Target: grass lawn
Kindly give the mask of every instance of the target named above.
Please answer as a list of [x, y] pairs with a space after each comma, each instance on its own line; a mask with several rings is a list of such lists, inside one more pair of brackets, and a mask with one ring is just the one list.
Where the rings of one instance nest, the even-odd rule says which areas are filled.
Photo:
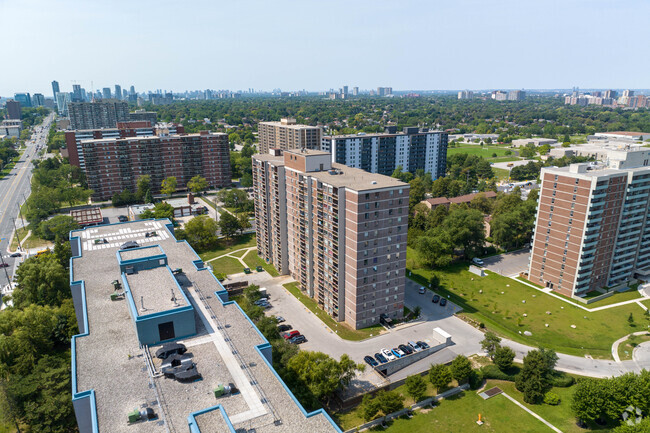
[[502, 157], [491, 157], [487, 158], [491, 163], [504, 162], [510, 162], [517, 161], [521, 160], [521, 158], [514, 156], [506, 156]]
[[244, 267], [237, 259], [230, 257], [222, 257], [209, 263], [212, 267], [215, 274], [220, 273], [224, 273], [228, 275], [239, 273], [243, 272]]
[[499, 181], [506, 181], [508, 180], [510, 175], [510, 171], [506, 169], [504, 169], [492, 167], [492, 170]]
[[650, 309], [650, 300], [644, 300], [646, 301], [641, 301], [642, 304], [646, 306], [646, 307]]
[[512, 152], [512, 156], [514, 156], [513, 150], [508, 147], [504, 147], [493, 145], [487, 145], [481, 146], [477, 144], [473, 145], [463, 144], [458, 145], [455, 147], [448, 147], [447, 151], [447, 155], [451, 155], [455, 154], [464, 153], [472, 155], [477, 155], [481, 156], [485, 158], [491, 158], [493, 153], [497, 153], [497, 157], [510, 156], [506, 154], [506, 150]]
[[358, 341], [377, 335], [385, 328], [380, 325], [376, 325], [358, 330], [354, 330], [344, 323], [336, 321], [318, 306], [317, 302], [301, 291], [298, 282], [285, 284], [284, 287], [291, 293], [301, 302], [325, 324], [342, 338], [347, 340]]
[[0, 172], [0, 179], [4, 178], [6, 176], [12, 171], [16, 164], [20, 159], [20, 158], [24, 152], [24, 150], [20, 150], [20, 155], [14, 158], [8, 163], [6, 165]]
[[237, 250], [231, 253], [230, 254], [237, 257], [241, 258], [250, 250], [244, 249], [240, 249], [242, 250]]
[[202, 260], [206, 261], [225, 254], [228, 254], [239, 249], [256, 246], [256, 237], [254, 233], [250, 233], [239, 236], [235, 236], [232, 240], [220, 239], [217, 247], [211, 250], [202, 252], [199, 255]]
[[650, 340], [650, 333], [644, 335], [635, 335], [631, 336], [623, 342], [618, 346], [618, 355], [621, 360], [631, 360], [632, 358], [634, 348], [639, 344]]
[[[434, 432], [448, 432], [469, 433], [474, 432], [489, 433], [541, 433], [554, 431], [502, 395], [498, 395], [485, 401], [476, 392], [469, 390], [441, 401], [437, 408], [418, 410], [412, 419], [404, 418], [394, 420], [385, 431], [379, 427], [370, 431], [384, 431], [388, 433]], [[478, 418], [479, 413], [484, 424], [480, 426], [476, 423]]]
[[275, 269], [273, 265], [267, 263], [258, 255], [256, 250], [250, 250], [243, 258], [244, 262], [254, 271], [258, 266], [262, 266], [273, 278], [279, 276], [279, 272]]
[[[538, 291], [517, 281], [488, 271], [486, 277], [481, 278], [469, 272], [467, 264], [457, 264], [434, 272], [442, 280], [437, 293], [449, 297], [465, 310], [459, 314], [477, 323], [484, 323], [487, 328], [515, 341], [534, 346], [541, 345], [563, 353], [579, 356], [588, 354], [596, 358], [611, 359], [611, 345], [616, 339], [633, 332], [643, 330], [640, 326], [643, 310], [635, 303], [594, 312], [589, 312]], [[407, 252], [407, 271], [412, 273], [411, 278], [420, 284], [428, 285], [428, 280], [433, 272], [419, 265], [416, 251], [409, 248]], [[633, 327], [626, 321], [631, 312], [639, 325]], [[521, 335], [526, 331], [530, 331], [533, 335], [529, 337]]]
[[[54, 246], [52, 242], [39, 238], [31, 234], [29, 238], [25, 241], [24, 239], [28, 232], [29, 231], [25, 228], [18, 229], [18, 234], [20, 238], [23, 249], [29, 248], [27, 249], [42, 247], [47, 247]], [[10, 247], [12, 251], [16, 250], [18, 246], [18, 240], [16, 236], [14, 236]]]

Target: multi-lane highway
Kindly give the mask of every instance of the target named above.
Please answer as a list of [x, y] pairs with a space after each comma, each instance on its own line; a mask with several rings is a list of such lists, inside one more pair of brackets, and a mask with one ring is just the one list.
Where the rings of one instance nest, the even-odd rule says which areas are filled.
[[[16, 219], [18, 224], [18, 207], [30, 193], [30, 182], [33, 159], [38, 158], [36, 149], [40, 146], [45, 147], [50, 125], [54, 118], [53, 112], [46, 118], [42, 124], [34, 127], [31, 139], [26, 142], [26, 148], [19, 161], [11, 172], [0, 180], [0, 253], [3, 257], [4, 262], [8, 264], [7, 271], [10, 277], [13, 275], [17, 262], [22, 259], [10, 257], [8, 251], [9, 241], [14, 230], [12, 218]], [[0, 288], [8, 283], [4, 269], [0, 269]]]

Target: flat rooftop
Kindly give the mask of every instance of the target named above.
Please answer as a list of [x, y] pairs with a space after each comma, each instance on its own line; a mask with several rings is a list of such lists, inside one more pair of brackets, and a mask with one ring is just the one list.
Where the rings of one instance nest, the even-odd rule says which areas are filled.
[[259, 122], [259, 124], [271, 125], [273, 126], [286, 128], [299, 130], [302, 129], [319, 129], [321, 128], [317, 126], [313, 126], [302, 124], [288, 123], [284, 123], [280, 121], [269, 121], [265, 122]]
[[[436, 133], [437, 134], [442, 133], [445, 131], [437, 130], [433, 130], [429, 129], [431, 130], [425, 131], [420, 130], [416, 133], [408, 134], [403, 131], [398, 131], [394, 133], [381, 132], [375, 133], [367, 133], [345, 134], [325, 136], [322, 138], [327, 139], [335, 139], [364, 138], [379, 137], [400, 136], [426, 134]], [[498, 136], [496, 133], [494, 136]]]
[[159, 255], [164, 254], [163, 250], [157, 245], [150, 246], [130, 249], [123, 250], [119, 250], [118, 253], [122, 261], [126, 261]]
[[[221, 298], [223, 288], [187, 243], [176, 241], [165, 220], [147, 220], [90, 227], [72, 232], [73, 258], [71, 262], [71, 280], [75, 286], [83, 282], [85, 298], [73, 297], [82, 334], [73, 337], [72, 350], [73, 398], [78, 419], [84, 420], [83, 404], [94, 398], [95, 409], [88, 403], [87, 416], [95, 417], [99, 432], [122, 433], [188, 431], [188, 416], [194, 420], [192, 432], [229, 432], [230, 428], [267, 433], [340, 432], [323, 411], [307, 414], [271, 367], [268, 343], [238, 306]], [[176, 278], [185, 298], [192, 305], [197, 334], [179, 340], [185, 345], [202, 378], [192, 383], [182, 383], [161, 375], [161, 362], [153, 356], [160, 345], [140, 347], [126, 300], [111, 301], [112, 281], [121, 277], [117, 254], [119, 245], [131, 239], [142, 245], [156, 245], [156, 248], [125, 251], [122, 257], [132, 259], [148, 250], [147, 254], [161, 250], [167, 255], [169, 268], [183, 268], [184, 273]], [[155, 293], [162, 287], [159, 301], [169, 308], [171, 294], [166, 287], [171, 276], [167, 267], [162, 266], [127, 276], [129, 285], [133, 284], [137, 308], [140, 308], [138, 290]], [[127, 414], [135, 409], [141, 409], [151, 407], [158, 416], [155, 420], [128, 425]], [[232, 383], [240, 390], [239, 394], [216, 398], [212, 391], [219, 385]], [[157, 230], [158, 236], [146, 239], [145, 232]], [[108, 244], [95, 244], [94, 239], [108, 239]], [[145, 308], [153, 308], [152, 299], [145, 299]], [[184, 299], [179, 292], [177, 298]]]
[[[198, 137], [202, 135], [201, 133], [181, 133], [183, 134], [173, 133], [175, 134], [163, 135], [152, 135], [138, 136], [119, 138], [121, 137], [113, 137], [94, 139], [86, 139], [80, 140], [80, 144], [89, 143], [94, 143], [111, 142], [127, 140], [128, 141], [145, 141], [155, 139], [167, 140], [180, 137]], [[211, 132], [205, 136], [213, 136], [226, 135], [228, 134], [215, 132]]]
[[[144, 316], [170, 310], [179, 307], [188, 305], [181, 293], [178, 293], [176, 279], [167, 267], [158, 267], [152, 269], [142, 270], [125, 276], [129, 286], [139, 316]], [[175, 302], [171, 302], [173, 289]]]
[[372, 190], [381, 188], [398, 187], [408, 188], [409, 184], [403, 182], [397, 179], [379, 174], [369, 172], [359, 169], [336, 163], [331, 163], [337, 174], [332, 174], [328, 171], [309, 172], [308, 174], [326, 184], [337, 187], [345, 187], [350, 190], [359, 191]]

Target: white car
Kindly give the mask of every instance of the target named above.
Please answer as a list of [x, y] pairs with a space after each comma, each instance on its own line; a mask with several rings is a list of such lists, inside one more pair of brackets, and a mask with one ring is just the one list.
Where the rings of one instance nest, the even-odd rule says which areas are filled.
[[483, 266], [484, 262], [479, 258], [473, 258], [472, 261], [472, 263], [479, 266]]
[[418, 352], [422, 350], [422, 348], [416, 343], [412, 341], [409, 341], [408, 344], [415, 352]]
[[394, 348], [393, 350], [401, 357], [406, 356], [406, 353], [400, 349], [398, 348]]
[[424, 294], [426, 291], [425, 287], [420, 287], [419, 292], [419, 294]]
[[385, 349], [381, 349], [381, 353], [388, 361], [392, 361], [398, 358], [392, 353], [392, 352], [387, 349], [383, 348]]

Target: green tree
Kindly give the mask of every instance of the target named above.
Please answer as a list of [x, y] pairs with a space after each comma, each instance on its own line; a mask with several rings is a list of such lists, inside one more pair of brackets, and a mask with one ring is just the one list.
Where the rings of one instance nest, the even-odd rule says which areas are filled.
[[575, 387], [575, 391], [572, 398], [571, 408], [575, 416], [580, 420], [584, 422], [592, 422], [598, 420], [602, 420], [602, 410], [608, 397], [606, 392], [607, 388], [602, 386], [601, 380], [590, 379], [579, 379]]
[[195, 193], [199, 193], [204, 191], [208, 189], [208, 184], [207, 180], [199, 175], [195, 175], [197, 176], [192, 177], [190, 181], [187, 184], [188, 189]]
[[38, 226], [36, 231], [36, 235], [44, 239], [52, 241], [58, 237], [63, 238], [67, 238], [70, 231], [75, 230], [80, 228], [79, 224], [72, 217], [65, 215], [56, 215], [50, 219], [41, 222]]
[[161, 193], [166, 194], [170, 196], [176, 191], [177, 187], [177, 178], [172, 176], [167, 178], [162, 181], [161, 186]]
[[63, 300], [70, 297], [69, 275], [61, 265], [54, 254], [49, 253], [28, 258], [16, 271], [16, 275], [17, 287], [13, 294], [14, 305], [18, 308], [24, 308], [30, 304], [45, 305], [60, 305]]
[[629, 313], [631, 314], [629, 315], [627, 320], [631, 327], [634, 323], [634, 320], [633, 313]]
[[174, 210], [173, 206], [165, 202], [161, 202], [154, 205], [153, 209], [147, 209], [140, 214], [139, 218], [143, 220], [155, 218], [156, 219], [162, 219], [167, 218], [173, 221]]
[[[143, 175], [137, 178], [137, 184], [136, 195], [140, 201], [144, 201], [146, 196], [151, 193], [151, 175]], [[151, 203], [153, 200], [144, 202]]]
[[483, 351], [487, 352], [488, 356], [493, 360], [497, 349], [500, 347], [501, 338], [492, 332], [489, 331], [484, 334], [484, 339], [480, 343]]
[[634, 422], [630, 420], [629, 423], [623, 424], [613, 429], [612, 433], [650, 433], [650, 418], [647, 417], [642, 419], [639, 423]]
[[252, 201], [253, 200], [249, 200], [246, 192], [240, 189], [232, 189], [228, 190], [221, 190], [217, 195], [218, 200], [224, 203], [225, 207], [233, 208], [238, 212], [249, 212], [254, 210], [254, 205]]
[[432, 365], [429, 371], [429, 379], [436, 389], [438, 393], [440, 392], [448, 386], [452, 379], [452, 375], [451, 371], [449, 367], [443, 364], [436, 364]]
[[395, 391], [388, 391], [380, 390], [375, 397], [378, 401], [380, 410], [384, 413], [384, 417], [392, 413], [400, 410], [404, 408], [404, 397], [399, 393]]
[[510, 347], [506, 346], [498, 346], [494, 352], [493, 361], [496, 366], [502, 371], [506, 371], [510, 369], [513, 365], [513, 361], [515, 357], [515, 353]]
[[218, 224], [222, 234], [228, 238], [232, 238], [239, 229], [240, 231], [240, 224], [238, 218], [234, 216], [229, 212], [223, 211], [220, 216]]
[[197, 216], [186, 222], [184, 230], [186, 239], [194, 249], [201, 251], [204, 251], [215, 247], [218, 241], [217, 233], [218, 225], [214, 220], [204, 214], [203, 216]]
[[462, 383], [466, 382], [469, 378], [471, 374], [472, 370], [472, 365], [469, 359], [462, 355], [458, 355], [452, 362], [450, 368], [453, 377], [458, 383]]
[[237, 217], [239, 225], [239, 230], [242, 235], [244, 231], [251, 228], [252, 226], [249, 219], [249, 215], [246, 213], [240, 213]]
[[523, 393], [524, 402], [531, 404], [538, 404], [542, 402], [545, 394], [551, 389], [549, 379], [548, 360], [540, 350], [534, 350], [529, 352], [524, 358], [523, 368], [517, 377], [516, 384], [517, 389]]
[[375, 418], [378, 413], [379, 413], [380, 409], [379, 401], [377, 398], [373, 398], [371, 394], [364, 394], [361, 405], [361, 410], [362, 416], [365, 421], [369, 421]]
[[408, 376], [405, 382], [406, 392], [412, 397], [415, 402], [421, 401], [427, 390], [427, 386], [425, 381], [420, 374]]

